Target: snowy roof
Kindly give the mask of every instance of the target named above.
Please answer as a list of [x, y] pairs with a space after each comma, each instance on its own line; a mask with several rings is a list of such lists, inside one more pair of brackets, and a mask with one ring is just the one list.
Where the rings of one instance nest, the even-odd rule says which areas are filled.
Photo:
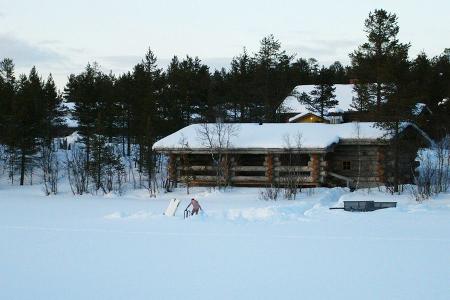
[[[289, 119], [288, 121], [289, 123], [304, 117], [305, 116], [313, 114], [314, 113], [308, 112], [303, 112], [305, 113], [301, 113], [297, 114], [294, 116], [290, 118]], [[321, 116], [316, 116], [319, 117]]]
[[304, 113], [300, 113], [288, 119], [288, 122], [292, 122], [309, 114], [311, 113], [309, 112], [302, 112]]
[[[301, 149], [323, 149], [328, 147], [342, 139], [371, 139], [375, 140], [386, 136], [385, 132], [379, 128], [374, 126], [375, 123], [369, 122], [361, 122], [359, 123], [325, 124], [326, 123], [268, 123], [260, 125], [256, 123], [240, 123], [233, 124], [236, 134], [232, 136], [230, 149], [282, 149], [286, 147], [286, 136], [289, 136], [291, 141], [295, 141], [299, 133], [301, 136]], [[160, 140], [153, 145], [153, 149], [158, 150], [166, 150], [170, 149], [177, 150], [185, 148], [194, 149], [205, 149], [207, 148], [201, 140], [198, 133], [202, 128], [202, 124], [195, 124], [186, 127]], [[213, 131], [215, 124], [206, 124]], [[359, 137], [357, 130], [357, 124], [359, 124]], [[188, 145], [184, 145], [187, 141]]]
[[[351, 84], [334, 84], [336, 98], [339, 102], [337, 106], [327, 112], [339, 112], [346, 111], [350, 110], [350, 106], [353, 98], [356, 94], [353, 89], [355, 85]], [[289, 95], [285, 99], [278, 109], [278, 112], [283, 113], [303, 113], [310, 112], [305, 104], [299, 102], [295, 96]], [[292, 94], [300, 94], [305, 93], [310, 94], [314, 89], [315, 85], [300, 85], [293, 88]]]

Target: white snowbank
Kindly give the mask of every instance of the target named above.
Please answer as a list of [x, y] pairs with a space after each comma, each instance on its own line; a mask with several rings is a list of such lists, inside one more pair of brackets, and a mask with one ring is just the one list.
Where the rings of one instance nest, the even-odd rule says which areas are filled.
[[[279, 299], [448, 299], [450, 271], [447, 264], [450, 260], [450, 195], [446, 194], [418, 205], [409, 195], [391, 196], [375, 190], [350, 193], [345, 189], [320, 189], [304, 190], [294, 201], [280, 200], [275, 202], [258, 200], [258, 189], [236, 188], [226, 192], [211, 191], [206, 188], [192, 188], [189, 196], [183, 188], [150, 199], [146, 190], [131, 191], [123, 197], [87, 195], [74, 198], [63, 184], [60, 195], [45, 197], [40, 186], [19, 188], [0, 185], [0, 299], [63, 299], [67, 300], [92, 299]], [[385, 199], [386, 197], [399, 200], [399, 207], [368, 213], [351, 213], [327, 208], [337, 205], [339, 199]], [[192, 196], [198, 199], [207, 214], [183, 220], [183, 210]], [[183, 199], [178, 213], [172, 218], [162, 216], [170, 198]]]
[[[339, 139], [353, 139], [358, 138], [357, 124], [359, 127], [359, 138], [364, 139], [377, 139], [385, 137], [385, 132], [379, 128], [374, 126], [376, 123], [368, 122], [361, 122], [359, 123], [325, 124], [323, 123], [267, 123], [260, 125], [256, 123], [247, 123], [235, 124], [236, 128], [236, 135], [231, 138], [231, 148], [257, 148], [261, 149], [282, 148], [286, 147], [286, 136], [290, 137], [291, 143], [295, 141], [298, 134], [301, 134], [302, 148], [325, 148], [339, 141]], [[199, 138], [198, 131], [202, 129], [201, 124], [193, 124], [182, 129], [160, 140], [154, 144], [153, 148], [159, 150], [167, 148], [183, 148], [181, 141], [187, 140], [190, 149], [206, 148]], [[208, 124], [212, 129], [215, 124]]]

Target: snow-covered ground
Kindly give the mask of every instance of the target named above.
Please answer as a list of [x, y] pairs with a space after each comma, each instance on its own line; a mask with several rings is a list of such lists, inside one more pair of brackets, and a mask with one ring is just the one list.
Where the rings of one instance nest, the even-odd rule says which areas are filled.
[[[66, 188], [60, 195], [45, 197], [39, 186], [19, 188], [4, 185], [0, 189], [0, 299], [358, 299], [450, 299], [450, 195], [442, 195], [438, 198], [418, 204], [406, 193], [400, 196], [389, 196], [377, 190], [350, 193], [344, 189], [317, 189], [303, 192], [295, 201], [265, 201], [258, 198], [258, 189], [236, 188], [226, 192], [211, 191], [206, 188], [195, 188], [189, 197], [182, 189], [150, 199], [146, 190], [128, 191], [125, 196], [72, 196]], [[387, 200], [399, 201], [398, 207], [367, 213], [353, 213], [328, 209], [350, 199]], [[191, 196], [197, 197], [207, 214], [183, 220], [183, 210]], [[170, 198], [182, 199], [182, 204], [175, 217], [162, 216]]]

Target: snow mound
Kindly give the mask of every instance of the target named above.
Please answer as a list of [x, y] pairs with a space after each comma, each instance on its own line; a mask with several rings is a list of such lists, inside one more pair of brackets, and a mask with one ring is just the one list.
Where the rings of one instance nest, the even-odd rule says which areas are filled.
[[128, 219], [145, 219], [155, 217], [155, 214], [154, 214], [149, 211], [140, 211], [133, 213], [115, 212], [104, 216], [104, 219], [114, 220], [121, 219], [125, 220]]
[[273, 208], [269, 207], [264, 207], [266, 208], [259, 208], [237, 209], [232, 209], [228, 211], [227, 215], [227, 219], [234, 221], [236, 220], [259, 221], [268, 220], [272, 218], [276, 215], [276, 213]]

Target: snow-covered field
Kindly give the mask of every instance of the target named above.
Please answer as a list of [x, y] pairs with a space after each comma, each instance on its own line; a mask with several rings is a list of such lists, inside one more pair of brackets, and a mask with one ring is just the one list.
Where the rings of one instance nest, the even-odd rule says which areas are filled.
[[[22, 188], [2, 186], [0, 190], [0, 299], [450, 299], [450, 194], [418, 204], [409, 195], [389, 196], [376, 190], [350, 193], [344, 189], [318, 189], [302, 194], [294, 201], [264, 201], [258, 199], [258, 189], [235, 188], [227, 192], [210, 191], [205, 188], [195, 188], [191, 195], [199, 200], [207, 214], [183, 220], [183, 211], [190, 197], [182, 189], [150, 199], [146, 190], [130, 191], [124, 196], [72, 196], [67, 190], [56, 196], [44, 197], [40, 185]], [[367, 213], [351, 213], [340, 210], [329, 210], [329, 206], [339, 206], [343, 199], [386, 200], [399, 200], [398, 207]], [[175, 218], [162, 215], [170, 199], [175, 197], [183, 200]]]

